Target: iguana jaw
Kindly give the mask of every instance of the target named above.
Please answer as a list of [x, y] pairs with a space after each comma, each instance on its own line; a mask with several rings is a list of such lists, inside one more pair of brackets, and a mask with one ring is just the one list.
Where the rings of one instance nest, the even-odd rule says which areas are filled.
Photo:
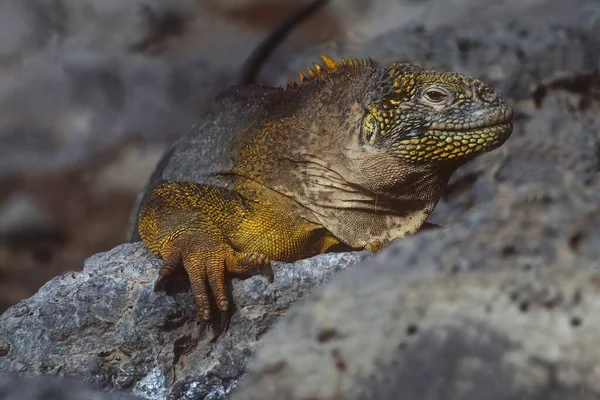
[[458, 130], [430, 129], [425, 134], [408, 139], [401, 140], [398, 144], [396, 151], [404, 160], [415, 162], [433, 162], [443, 160], [453, 160], [458, 161], [467, 159], [492, 150], [502, 145], [508, 138], [512, 131], [512, 123], [501, 123], [494, 125], [465, 130]]
[[409, 162], [418, 162], [465, 161], [483, 153], [488, 152], [500, 146], [510, 137], [513, 128], [512, 121], [513, 113], [509, 106], [503, 102], [496, 106], [479, 109], [469, 113], [446, 116], [424, 125], [424, 128], [417, 128], [399, 136], [392, 146], [397, 156]]

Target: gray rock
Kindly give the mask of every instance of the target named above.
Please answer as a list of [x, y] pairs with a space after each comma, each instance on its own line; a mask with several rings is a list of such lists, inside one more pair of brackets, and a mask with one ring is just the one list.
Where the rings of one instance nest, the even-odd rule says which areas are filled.
[[[126, 4], [119, 1], [73, 0], [34, 0], [26, 2], [7, 0], [0, 3], [0, 104], [0, 175], [55, 172], [85, 164], [123, 146], [139, 140], [166, 146], [191, 127], [210, 101], [222, 90], [239, 80], [239, 70], [244, 60], [273, 27], [278, 19], [247, 24], [243, 14], [249, 14], [248, 19], [257, 19], [255, 13], [220, 7], [218, 3], [189, 0], [158, 1], [154, 0], [134, 0]], [[296, 34], [294, 43], [282, 43], [282, 49], [302, 48], [315, 42], [315, 37]], [[270, 1], [260, 0], [261, 6], [268, 8]], [[334, 22], [335, 18], [330, 14], [323, 22]], [[150, 171], [137, 177], [141, 182]]]
[[50, 399], [57, 400], [136, 400], [141, 398], [116, 392], [101, 392], [95, 391], [80, 382], [70, 379], [65, 379], [49, 376], [32, 376], [24, 377], [13, 374], [0, 374], [0, 397], [4, 400], [46, 400]]
[[366, 253], [333, 254], [320, 256], [290, 264], [275, 264], [275, 282], [270, 285], [261, 277], [233, 281], [233, 298], [238, 309], [232, 319], [229, 330], [217, 338], [198, 316], [188, 291], [176, 287], [169, 296], [164, 292], [154, 293], [152, 288], [158, 273], [160, 262], [149, 254], [141, 243], [120, 246], [108, 252], [95, 255], [86, 261], [84, 270], [54, 278], [41, 288], [38, 293], [6, 311], [0, 318], [0, 370], [6, 372], [48, 374], [74, 377], [85, 380], [96, 388], [126, 390], [148, 399], [179, 398], [223, 398], [241, 376], [246, 360], [253, 352], [263, 334], [290, 305], [329, 279], [334, 272], [358, 262]]
[[[600, 4], [595, 0], [524, 0], [520, 1], [508, 0], [487, 1], [483, 0], [455, 0], [449, 1], [425, 0], [372, 0], [367, 2], [359, 0], [331, 0], [331, 7], [345, 33], [338, 41], [307, 52], [287, 52], [285, 57], [273, 57], [267, 63], [261, 76], [263, 81], [270, 82], [282, 71], [286, 71], [276, 83], [286, 83], [289, 77], [296, 78], [296, 72], [316, 61], [319, 54], [368, 57], [385, 62], [400, 59], [412, 62], [434, 61], [436, 66], [442, 67], [468, 57], [470, 52], [475, 57], [481, 57], [480, 63], [494, 61], [490, 65], [494, 73], [494, 64], [512, 63], [513, 50], [523, 42], [526, 58], [520, 57], [519, 62], [525, 61], [530, 54], [552, 50], [542, 44], [557, 41], [556, 33], [543, 38], [547, 32], [575, 29], [586, 32], [592, 40], [600, 35]], [[580, 55], [597, 49], [596, 45], [586, 49], [575, 47], [568, 51], [574, 59], [556, 57], [543, 68], [551, 70], [565, 63], [577, 63]], [[520, 31], [537, 38], [507, 34], [506, 26], [514, 26], [516, 34]], [[490, 47], [478, 47], [470, 51], [470, 42], [490, 44]], [[508, 57], [489, 58], [483, 54], [503, 54]], [[487, 73], [477, 68], [474, 73], [479, 75]], [[543, 46], [530, 46], [535, 40]], [[441, 43], [448, 45], [447, 49], [440, 48]], [[297, 63], [289, 62], [296, 57]], [[568, 35], [561, 40], [570, 40]], [[559, 46], [558, 51], [566, 50]]]
[[[572, 245], [572, 231], [595, 230], [582, 236], [582, 241], [589, 243], [598, 239], [600, 222], [597, 193], [584, 209], [567, 211], [560, 201], [544, 207], [538, 203], [523, 208], [514, 204], [506, 209], [500, 204], [473, 214], [465, 223], [443, 231], [426, 233], [399, 244], [371, 262], [338, 277], [307, 305], [292, 310], [282, 323], [263, 339], [265, 344], [248, 368], [249, 376], [233, 399], [355, 399], [538, 399], [591, 399], [600, 397], [600, 339], [597, 334], [600, 323], [600, 305], [597, 287], [600, 277], [597, 249], [577, 250]], [[525, 222], [530, 229], [522, 238], [508, 233], [522, 232]]]

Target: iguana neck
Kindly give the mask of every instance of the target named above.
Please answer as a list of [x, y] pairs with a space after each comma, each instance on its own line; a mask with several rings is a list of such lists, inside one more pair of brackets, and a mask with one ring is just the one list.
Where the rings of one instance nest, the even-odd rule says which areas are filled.
[[[360, 247], [373, 240], [390, 240], [407, 236], [415, 233], [427, 219], [440, 199], [450, 176], [457, 166], [448, 166], [444, 168], [435, 168], [431, 166], [406, 166], [400, 174], [383, 170], [380, 176], [368, 181], [354, 171], [345, 171], [346, 176], [331, 168], [315, 157], [311, 156], [284, 169], [291, 172], [288, 182], [294, 182], [290, 185], [275, 185], [276, 189], [309, 209], [317, 222], [328, 227], [339, 239], [354, 247]], [[365, 170], [369, 170], [369, 165], [365, 163]], [[395, 175], [395, 180], [388, 179]]]

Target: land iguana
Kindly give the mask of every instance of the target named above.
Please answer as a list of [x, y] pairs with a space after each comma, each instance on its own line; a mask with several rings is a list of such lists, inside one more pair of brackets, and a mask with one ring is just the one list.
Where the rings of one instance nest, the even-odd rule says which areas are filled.
[[375, 66], [372, 61], [352, 58], [336, 60], [322, 55], [322, 65], [316, 64], [299, 74], [300, 84], [291, 79], [286, 88], [255, 85], [231, 88], [219, 96], [201, 122], [172, 147], [161, 168], [161, 172], [150, 185], [139, 215], [139, 234], [150, 251], [164, 261], [154, 289], [160, 289], [168, 275], [182, 267], [188, 275], [194, 300], [202, 319], [210, 320], [212, 299], [223, 317], [231, 307], [226, 284], [226, 274], [245, 276], [263, 274], [272, 282], [271, 260], [290, 262], [325, 252], [361, 249], [377, 251], [393, 240], [404, 238], [417, 232], [435, 207], [452, 173], [462, 164], [503, 144], [512, 133], [512, 110], [490, 87], [476, 79], [455, 73], [426, 70], [409, 64], [395, 63], [383, 68]]

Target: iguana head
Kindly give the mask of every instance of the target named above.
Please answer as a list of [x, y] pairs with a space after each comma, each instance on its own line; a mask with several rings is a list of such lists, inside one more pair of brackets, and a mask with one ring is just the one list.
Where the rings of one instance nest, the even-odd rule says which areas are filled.
[[[360, 145], [377, 150], [410, 164], [439, 164], [444, 161], [450, 161], [456, 166], [480, 154], [497, 148], [507, 140], [512, 131], [512, 109], [494, 90], [479, 80], [462, 74], [423, 69], [409, 64], [394, 63], [383, 69], [376, 68], [371, 61], [352, 58], [344, 59], [339, 62], [326, 56], [321, 56], [324, 66], [314, 63], [313, 68], [307, 67], [307, 75], [300, 73], [300, 86], [290, 79], [287, 89], [297, 91], [317, 85], [321, 82], [330, 84], [321, 85], [322, 93], [309, 95], [322, 101], [315, 103], [323, 115], [333, 115], [336, 109], [351, 108], [350, 119], [360, 123], [355, 129], [353, 122], [349, 122], [350, 130], [359, 129], [358, 134]], [[359, 87], [366, 89], [360, 93]]]
[[415, 66], [406, 64], [391, 64], [381, 76], [381, 80], [372, 99], [366, 104], [361, 129], [361, 139], [364, 144], [385, 149], [400, 158], [412, 163], [434, 163], [444, 160], [465, 161], [477, 155], [491, 150], [503, 144], [512, 133], [512, 110], [492, 89], [479, 80], [456, 73], [425, 70]]

